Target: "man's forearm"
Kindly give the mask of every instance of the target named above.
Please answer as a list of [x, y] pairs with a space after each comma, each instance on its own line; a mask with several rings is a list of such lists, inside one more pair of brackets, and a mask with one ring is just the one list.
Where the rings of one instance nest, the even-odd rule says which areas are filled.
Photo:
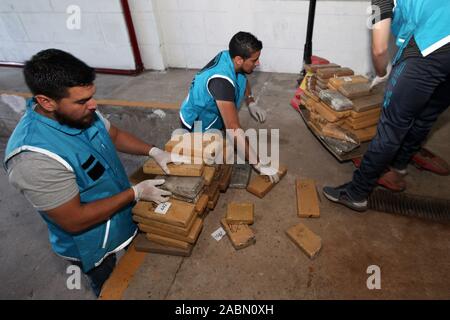
[[251, 94], [251, 87], [249, 81], [247, 80], [246, 84], [245, 95], [247, 96]]
[[47, 211], [47, 215], [56, 223], [66, 231], [72, 233], [79, 233], [97, 224], [105, 221], [124, 207], [134, 201], [135, 197], [133, 188], [129, 188], [113, 196], [87, 203], [80, 203], [80, 196], [78, 195], [69, 201], [58, 207]]
[[389, 61], [389, 56], [387, 50], [385, 53], [377, 55], [373, 54], [373, 62], [376, 73], [379, 77], [382, 77], [386, 75], [387, 68]]
[[82, 205], [80, 215], [79, 228], [82, 230], [86, 229], [96, 224], [104, 221], [108, 219], [117, 212], [124, 207], [134, 201], [135, 197], [134, 190], [130, 188], [122, 192], [111, 197], [106, 198]]
[[374, 66], [377, 76], [382, 77], [386, 75], [386, 69], [388, 65], [389, 61], [389, 55], [388, 50], [390, 34], [391, 22], [391, 18], [385, 19], [377, 23], [373, 26], [372, 35], [372, 58]]
[[247, 81], [245, 92], [245, 102], [247, 106], [252, 102], [255, 102], [255, 99], [253, 98], [247, 98], [252, 95], [252, 92], [250, 84], [248, 80]]

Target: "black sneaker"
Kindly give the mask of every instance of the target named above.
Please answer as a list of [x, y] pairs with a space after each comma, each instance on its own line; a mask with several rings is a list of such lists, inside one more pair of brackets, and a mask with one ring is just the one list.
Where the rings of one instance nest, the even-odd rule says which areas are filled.
[[341, 186], [335, 187], [329, 187], [327, 186], [323, 188], [323, 193], [325, 197], [329, 200], [333, 202], [339, 203], [346, 206], [351, 209], [356, 211], [363, 212], [368, 209], [368, 203], [367, 199], [360, 200], [356, 200], [351, 197], [347, 190], [348, 183]]

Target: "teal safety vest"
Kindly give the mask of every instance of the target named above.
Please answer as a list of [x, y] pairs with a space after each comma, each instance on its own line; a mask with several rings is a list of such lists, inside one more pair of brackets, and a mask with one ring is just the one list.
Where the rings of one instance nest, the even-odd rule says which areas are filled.
[[[27, 103], [26, 112], [17, 125], [8, 142], [5, 154], [4, 164], [7, 169], [8, 160], [20, 153], [25, 151], [42, 153], [58, 161], [75, 174], [80, 196], [81, 203], [88, 203], [115, 195], [131, 187], [129, 180], [117, 154], [115, 147], [103, 122], [96, 113], [92, 127], [82, 130], [69, 127], [37, 113], [33, 110], [34, 100], [30, 99]], [[132, 203], [112, 215], [109, 220], [76, 234], [68, 233], [59, 226], [44, 212], [39, 212], [48, 225], [50, 242], [54, 251], [59, 255], [70, 260], [81, 261], [83, 270], [86, 272], [100, 264], [106, 256], [123, 248], [130, 243], [137, 231], [137, 227], [132, 220], [131, 213]]]
[[397, 46], [400, 48], [394, 60], [394, 63], [399, 60], [404, 50], [413, 36], [423, 56], [427, 56], [438, 49], [450, 42], [450, 0], [397, 0], [394, 12], [392, 26], [392, 31], [396, 38]]
[[235, 89], [235, 102], [238, 112], [246, 89], [247, 79], [245, 75], [240, 73], [235, 73], [234, 64], [228, 51], [222, 51], [204, 68], [196, 74], [192, 82], [188, 96], [182, 103], [180, 111], [180, 118], [184, 125], [190, 129], [193, 129], [195, 121], [201, 121], [202, 125], [201, 130], [205, 131], [209, 129], [224, 129], [224, 124], [216, 102], [210, 93], [208, 88], [208, 84], [211, 79], [218, 78], [222, 78], [227, 80], [232, 84]]

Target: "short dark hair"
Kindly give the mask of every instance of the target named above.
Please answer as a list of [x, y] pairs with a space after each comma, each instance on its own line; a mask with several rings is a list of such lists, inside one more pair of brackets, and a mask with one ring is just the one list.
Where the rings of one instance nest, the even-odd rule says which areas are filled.
[[247, 59], [255, 52], [262, 50], [263, 46], [262, 42], [250, 33], [241, 31], [234, 35], [230, 41], [229, 46], [229, 50], [231, 58], [238, 56], [243, 57], [241, 58]]
[[95, 77], [95, 70], [82, 61], [70, 54], [61, 50], [55, 49], [48, 49], [39, 52], [33, 56], [30, 60], [26, 62], [23, 70], [25, 81], [32, 94], [36, 95], [40, 94], [45, 95], [52, 99], [59, 100], [68, 96], [68, 88], [79, 86], [87, 86], [93, 84]]

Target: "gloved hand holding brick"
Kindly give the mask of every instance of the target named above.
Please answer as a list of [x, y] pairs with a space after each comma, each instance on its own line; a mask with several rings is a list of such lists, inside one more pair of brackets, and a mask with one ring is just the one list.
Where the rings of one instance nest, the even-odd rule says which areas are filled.
[[265, 175], [269, 177], [271, 183], [278, 183], [280, 179], [279, 175], [278, 174], [278, 168], [272, 167], [274, 166], [267, 165], [260, 163], [258, 163], [253, 166], [256, 171], [261, 175]]
[[145, 180], [132, 187], [134, 191], [135, 195], [135, 200], [137, 201], [142, 200], [147, 201], [151, 201], [157, 203], [167, 202], [169, 199], [169, 197], [172, 193], [168, 191], [157, 188], [157, 186], [161, 185], [165, 183], [165, 179], [148, 179], [150, 180]]
[[190, 159], [174, 153], [170, 153], [162, 150], [156, 147], [153, 147], [149, 152], [149, 156], [153, 158], [163, 170], [166, 174], [170, 174], [170, 171], [167, 165], [169, 163], [179, 164], [186, 163], [190, 162]]

